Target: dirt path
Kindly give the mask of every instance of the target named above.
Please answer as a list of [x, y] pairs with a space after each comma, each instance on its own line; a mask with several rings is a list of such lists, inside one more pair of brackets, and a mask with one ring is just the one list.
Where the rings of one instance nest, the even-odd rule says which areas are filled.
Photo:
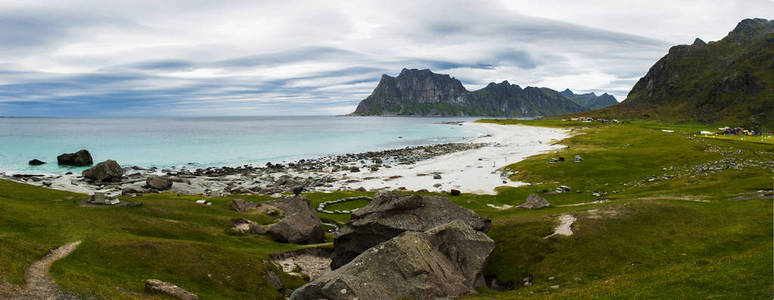
[[82, 299], [71, 293], [60, 290], [49, 274], [47, 272], [50, 267], [55, 261], [65, 257], [77, 248], [81, 241], [76, 241], [59, 247], [53, 250], [43, 258], [31, 264], [27, 269], [25, 273], [25, 286], [21, 288], [10, 285], [0, 280], [0, 298], [5, 299], [64, 299], [68, 300], [73, 299]]

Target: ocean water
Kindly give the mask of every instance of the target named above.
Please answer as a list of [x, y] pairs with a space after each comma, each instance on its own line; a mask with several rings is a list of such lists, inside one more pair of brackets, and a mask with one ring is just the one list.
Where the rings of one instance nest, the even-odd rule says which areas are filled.
[[[191, 169], [210, 166], [240, 166], [246, 164], [262, 165], [268, 162], [279, 162], [337, 154], [364, 152], [412, 146], [464, 141], [481, 133], [470, 127], [442, 124], [449, 121], [471, 121], [465, 118], [336, 117], [330, 116], [306, 117], [234, 117], [190, 118], [0, 118], [0, 170], [9, 174], [20, 173], [60, 174], [69, 171], [78, 172], [86, 168], [57, 166], [56, 156], [62, 153], [71, 153], [83, 148], [89, 150], [96, 162], [113, 159], [123, 166], [157, 167], [162, 168], [186, 166]], [[39, 159], [48, 163], [41, 166], [28, 166], [30, 159]]]

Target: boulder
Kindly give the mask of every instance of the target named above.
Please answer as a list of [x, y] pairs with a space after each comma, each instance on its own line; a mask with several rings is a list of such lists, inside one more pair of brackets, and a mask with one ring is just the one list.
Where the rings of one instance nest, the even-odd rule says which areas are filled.
[[298, 196], [294, 196], [277, 200], [258, 203], [245, 201], [241, 199], [236, 199], [232, 200], [232, 207], [239, 212], [246, 213], [256, 209], [260, 212], [264, 212], [269, 215], [283, 216], [278, 222], [268, 226], [262, 226], [258, 225], [250, 227], [250, 231], [254, 233], [269, 233], [275, 241], [287, 243], [304, 244], [324, 242], [324, 231], [321, 225], [320, 218], [312, 207], [308, 199]]
[[124, 171], [118, 163], [114, 160], [107, 160], [97, 164], [93, 167], [83, 171], [82, 176], [88, 179], [102, 181], [109, 181], [116, 180], [120, 179], [123, 175]]
[[267, 202], [266, 205], [277, 207], [283, 212], [284, 217], [277, 223], [271, 226], [267, 231], [275, 241], [299, 244], [319, 243], [324, 241], [324, 231], [322, 228], [320, 219], [314, 210], [309, 200], [300, 196], [295, 196], [273, 201]]
[[129, 186], [124, 186], [122, 189], [121, 195], [125, 196], [135, 194], [133, 195], [146, 193], [148, 192], [143, 186], [139, 185], [127, 185]]
[[145, 288], [147, 292], [152, 293], [159, 293], [164, 294], [184, 300], [197, 300], [200, 298], [198, 296], [173, 284], [159, 280], [155, 279], [149, 279], [145, 281]]
[[398, 236], [376, 245], [356, 258], [352, 262], [325, 274], [294, 291], [290, 298], [295, 300], [306, 299], [432, 299], [456, 297], [472, 293], [476, 287], [483, 284], [482, 271], [488, 257], [494, 247], [494, 242], [482, 232], [475, 230], [462, 221], [453, 221], [422, 232], [407, 231]]
[[88, 150], [83, 149], [73, 153], [65, 153], [57, 156], [57, 160], [58, 164], [62, 165], [79, 166], [84, 166], [93, 165], [93, 160]]
[[167, 177], [160, 176], [154, 175], [150, 175], [146, 180], [146, 185], [150, 187], [151, 188], [158, 190], [165, 190], [170, 189], [173, 183], [171, 179]]
[[529, 194], [524, 204], [523, 203], [517, 207], [523, 208], [534, 209], [538, 209], [546, 207], [550, 207], [551, 205], [547, 200], [540, 196], [535, 194]]
[[233, 225], [231, 230], [234, 232], [239, 233], [247, 233], [251, 231], [251, 228], [252, 222], [248, 220], [240, 218], [235, 218], [231, 220]]
[[33, 159], [29, 161], [28, 164], [34, 166], [42, 165], [47, 163], [37, 159]]
[[256, 208], [261, 205], [260, 203], [248, 202], [242, 199], [233, 199], [232, 202], [232, 208], [241, 213], [244, 213]]
[[342, 227], [334, 242], [334, 251], [332, 255], [331, 269], [336, 269], [346, 264], [357, 256], [373, 246], [388, 240], [406, 231], [423, 232], [432, 228], [454, 221], [461, 221], [477, 231], [487, 232], [491, 226], [491, 220], [480, 217], [472, 211], [454, 204], [447, 198], [443, 197], [412, 195], [384, 192], [378, 192], [369, 205], [352, 212], [350, 222]]

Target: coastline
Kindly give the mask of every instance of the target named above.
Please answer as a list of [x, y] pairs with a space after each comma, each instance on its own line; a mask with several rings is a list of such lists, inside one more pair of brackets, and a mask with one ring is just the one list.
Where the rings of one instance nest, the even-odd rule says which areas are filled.
[[495, 188], [501, 186], [520, 186], [526, 183], [510, 181], [507, 174], [502, 174], [502, 168], [530, 156], [564, 147], [560, 145], [551, 145], [552, 141], [564, 139], [570, 135], [567, 130], [519, 125], [504, 125], [469, 122], [463, 122], [458, 126], [472, 126], [485, 134], [461, 143], [439, 144], [299, 160], [257, 167], [250, 166], [210, 168], [191, 170], [168, 170], [128, 168], [120, 182], [89, 182], [78, 174], [66, 175], [3, 175], [5, 179], [61, 190], [83, 193], [103, 192], [112, 196], [156, 192], [145, 187], [145, 179], [151, 175], [167, 175], [173, 182], [170, 191], [181, 194], [202, 194], [208, 197], [237, 193], [254, 193], [276, 195], [289, 192], [298, 187], [302, 187], [304, 191], [330, 192], [344, 190], [392, 190], [397, 189], [439, 191], [459, 190], [464, 193], [485, 194], [495, 194]]

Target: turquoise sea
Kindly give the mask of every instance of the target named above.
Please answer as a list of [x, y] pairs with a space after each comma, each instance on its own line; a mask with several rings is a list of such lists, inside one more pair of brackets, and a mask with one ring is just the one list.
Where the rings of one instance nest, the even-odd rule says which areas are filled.
[[[335, 154], [354, 153], [412, 146], [463, 141], [480, 134], [470, 127], [442, 124], [451, 121], [468, 121], [473, 119], [459, 118], [346, 117], [312, 116], [308, 117], [222, 117], [200, 118], [0, 118], [0, 171], [8, 173], [30, 173], [57, 174], [69, 171], [77, 172], [85, 168], [59, 167], [56, 162], [56, 155], [88, 149], [96, 162], [113, 159], [123, 166], [157, 167], [161, 168], [186, 166], [192, 168], [211, 166], [238, 166], [246, 164], [262, 165], [268, 162], [287, 161]], [[48, 163], [41, 166], [28, 166], [30, 159], [39, 159]]]

